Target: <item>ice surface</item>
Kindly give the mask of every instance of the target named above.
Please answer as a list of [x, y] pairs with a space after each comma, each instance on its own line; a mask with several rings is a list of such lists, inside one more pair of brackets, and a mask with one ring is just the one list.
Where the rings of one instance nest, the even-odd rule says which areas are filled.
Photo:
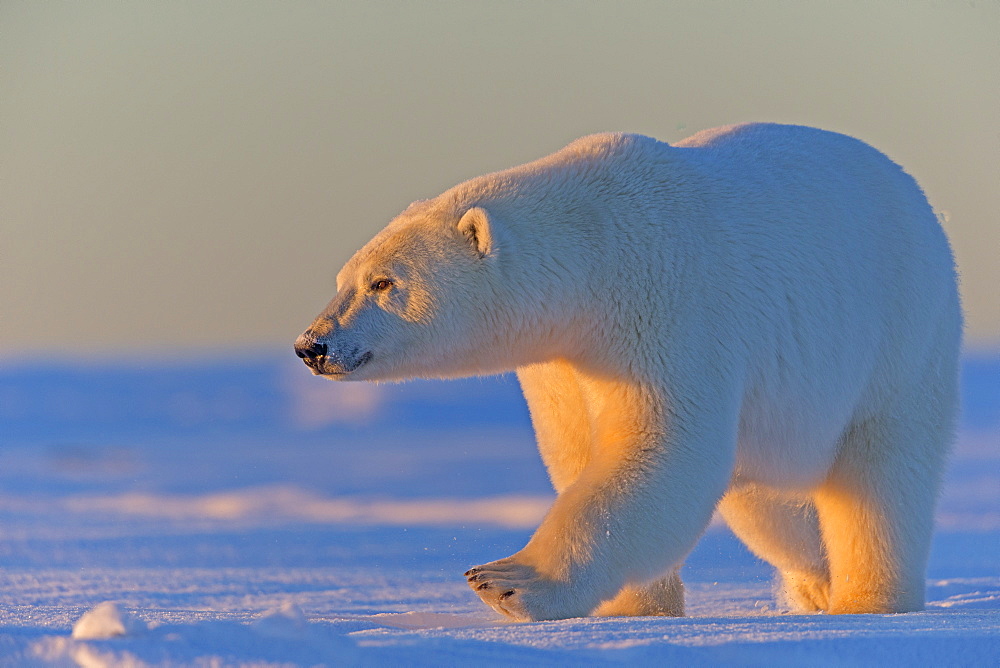
[[9, 365], [0, 369], [0, 665], [190, 666], [527, 665], [995, 665], [1000, 646], [1000, 361], [986, 356], [967, 363], [966, 412], [942, 501], [928, 576], [928, 610], [904, 615], [827, 616], [785, 614], [774, 601], [770, 568], [753, 558], [723, 526], [714, 524], [685, 565], [688, 618], [583, 619], [527, 624], [511, 624], [484, 607], [463, 582], [464, 569], [509, 554], [522, 546], [552, 498], [516, 384], [509, 378], [381, 386], [328, 384], [300, 370], [298, 362], [264, 355], [247, 369], [225, 364]]

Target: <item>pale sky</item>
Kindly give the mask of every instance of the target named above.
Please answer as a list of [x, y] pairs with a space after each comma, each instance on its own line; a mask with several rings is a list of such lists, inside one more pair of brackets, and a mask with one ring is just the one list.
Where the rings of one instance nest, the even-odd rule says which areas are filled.
[[233, 354], [290, 343], [332, 296], [336, 271], [351, 254], [413, 200], [433, 196], [464, 179], [540, 157], [583, 134], [615, 130], [641, 132], [672, 143], [704, 128], [744, 121], [791, 122], [844, 132], [876, 145], [916, 177], [943, 216], [959, 261], [971, 344], [1000, 344], [1000, 4], [994, 1], [774, 2], [727, 1], [499, 2], [53, 2], [4, 0], [0, 5], [0, 358], [43, 353], [56, 359], [117, 352], [159, 352], [207, 348]]

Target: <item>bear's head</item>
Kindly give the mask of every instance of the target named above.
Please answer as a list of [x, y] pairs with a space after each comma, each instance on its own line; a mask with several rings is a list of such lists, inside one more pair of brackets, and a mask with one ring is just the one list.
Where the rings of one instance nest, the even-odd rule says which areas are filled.
[[504, 276], [504, 255], [510, 248], [498, 238], [498, 227], [486, 209], [476, 206], [456, 210], [431, 201], [413, 204], [354, 255], [337, 275], [337, 293], [327, 307], [295, 342], [295, 352], [315, 374], [338, 380], [398, 380], [415, 377], [453, 377], [508, 370], [510, 366], [498, 353], [513, 324], [504, 321], [511, 311], [503, 306], [510, 301], [501, 294], [511, 288]]

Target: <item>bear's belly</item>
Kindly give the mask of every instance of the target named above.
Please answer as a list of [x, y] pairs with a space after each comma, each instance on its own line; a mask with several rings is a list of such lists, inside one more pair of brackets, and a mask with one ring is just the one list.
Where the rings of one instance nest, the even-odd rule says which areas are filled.
[[815, 420], [810, 423], [798, 416], [779, 416], [771, 415], [769, 419], [747, 419], [742, 422], [737, 442], [736, 462], [734, 480], [764, 485], [774, 488], [801, 491], [813, 488], [824, 480], [836, 456], [838, 441], [844, 426], [828, 420]]

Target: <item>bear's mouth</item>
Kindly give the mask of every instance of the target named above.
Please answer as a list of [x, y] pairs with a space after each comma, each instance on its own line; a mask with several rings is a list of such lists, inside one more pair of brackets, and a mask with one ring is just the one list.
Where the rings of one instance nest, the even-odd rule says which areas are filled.
[[350, 357], [346, 359], [334, 352], [319, 359], [313, 364], [307, 364], [315, 375], [320, 375], [333, 378], [342, 377], [352, 373], [369, 362], [373, 357], [373, 353], [368, 351], [359, 356], [356, 349]]

